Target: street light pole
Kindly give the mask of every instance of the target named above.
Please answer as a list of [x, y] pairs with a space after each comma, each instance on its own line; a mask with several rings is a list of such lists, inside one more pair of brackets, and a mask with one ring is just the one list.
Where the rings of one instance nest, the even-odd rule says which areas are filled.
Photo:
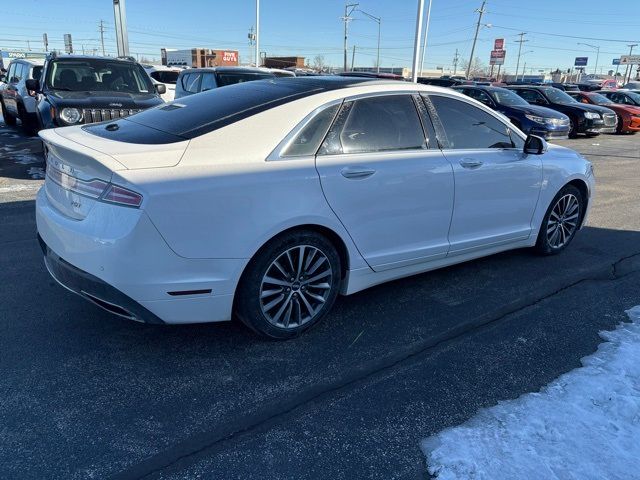
[[259, 42], [259, 23], [260, 13], [259, 9], [260, 5], [260, 0], [256, 0], [256, 22], [255, 45], [255, 51], [256, 67], [260, 67]]
[[418, 8], [416, 22], [416, 29], [414, 42], [414, 46], [412, 68], [412, 82], [417, 82], [418, 74], [418, 68], [420, 53], [420, 44], [422, 28], [422, 20], [424, 8], [424, 0], [418, 0]]
[[466, 71], [466, 77], [468, 80], [472, 64], [478, 35], [481, 24], [482, 17], [485, 12], [484, 8], [487, 0], [483, 0], [482, 5], [479, 10], [475, 10], [479, 13], [479, 16], [472, 46], [470, 58]]
[[[627, 68], [625, 70], [624, 83], [628, 83], [631, 79], [632, 72], [633, 68], [633, 65], [631, 65], [627, 64]], [[638, 46], [638, 44], [629, 44], [631, 45], [626, 45], [630, 47], [629, 56], [631, 56], [633, 51], [634, 47]], [[627, 74], [629, 75], [629, 79], [627, 81]]]
[[581, 45], [588, 46], [588, 47], [596, 49], [597, 54], [596, 57], [594, 72], [594, 74], [598, 75], [597, 74], [597, 70], [599, 59], [599, 54], [600, 46], [598, 46], [586, 43], [578, 42], [578, 45]]
[[381, 18], [370, 14], [359, 9], [358, 10], [359, 12], [370, 18], [378, 23], [378, 28], [377, 49], [377, 71], [379, 74], [380, 64], [380, 42], [381, 22]]
[[425, 54], [427, 47], [428, 34], [429, 30], [430, 22], [431, 7], [432, 7], [433, 0], [429, 0], [425, 29], [423, 44], [422, 52], [421, 67], [421, 73], [424, 69], [424, 62]]

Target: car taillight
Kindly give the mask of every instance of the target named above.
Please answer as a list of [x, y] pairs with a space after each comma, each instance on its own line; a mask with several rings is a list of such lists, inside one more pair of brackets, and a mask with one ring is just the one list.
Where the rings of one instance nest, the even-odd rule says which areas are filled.
[[143, 197], [136, 192], [112, 183], [97, 179], [87, 180], [87, 181], [79, 179], [48, 165], [47, 167], [46, 174], [53, 182], [65, 189], [77, 194], [108, 203], [137, 208], [142, 204]]
[[132, 207], [138, 207], [142, 204], [143, 196], [133, 191], [114, 184], [109, 184], [107, 191], [102, 196], [100, 200], [105, 202], [117, 204]]

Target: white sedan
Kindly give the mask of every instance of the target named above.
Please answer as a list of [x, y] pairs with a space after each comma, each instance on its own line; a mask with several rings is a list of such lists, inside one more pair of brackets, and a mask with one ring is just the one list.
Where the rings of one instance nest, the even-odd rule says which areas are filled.
[[330, 309], [338, 294], [351, 294], [380, 283], [515, 248], [532, 247], [546, 255], [564, 250], [584, 223], [593, 196], [594, 182], [591, 164], [576, 152], [523, 134], [500, 115], [456, 91], [401, 82], [372, 82], [357, 78], [307, 77], [248, 82], [191, 96], [113, 122], [41, 131], [47, 153], [46, 183], [37, 195], [37, 226], [48, 272], [63, 286], [115, 314], [134, 320], [168, 324], [224, 321], [236, 316], [258, 333], [274, 338], [292, 338], [318, 322]]

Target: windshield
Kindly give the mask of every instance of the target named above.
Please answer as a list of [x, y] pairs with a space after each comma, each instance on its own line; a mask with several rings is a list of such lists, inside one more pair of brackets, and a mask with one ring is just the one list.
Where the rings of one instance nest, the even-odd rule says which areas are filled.
[[553, 103], [562, 104], [567, 104], [576, 103], [577, 101], [566, 93], [558, 89], [554, 88], [543, 88], [544, 93], [549, 100]]
[[633, 89], [640, 89], [640, 82], [630, 82], [625, 85], [624, 88]]
[[260, 80], [265, 79], [274, 78], [274, 75], [270, 73], [237, 72], [236, 72], [217, 72], [217, 83], [219, 87], [256, 80]]
[[615, 102], [613, 102], [608, 98], [603, 95], [599, 94], [591, 94], [587, 97], [594, 103], [598, 105], [603, 105], [612, 104]]
[[101, 59], [65, 59], [52, 61], [48, 69], [47, 86], [52, 89], [68, 91], [111, 91], [138, 94], [153, 92], [153, 87], [147, 74], [138, 64], [120, 61]]
[[149, 74], [154, 80], [162, 83], [175, 85], [179, 76], [179, 72], [171, 71], [154, 71]]
[[493, 98], [499, 105], [510, 106], [524, 106], [529, 105], [528, 102], [515, 93], [509, 90], [505, 89], [497, 89], [488, 91]]
[[633, 92], [625, 92], [625, 94], [631, 98], [637, 105], [640, 105], [640, 94]]

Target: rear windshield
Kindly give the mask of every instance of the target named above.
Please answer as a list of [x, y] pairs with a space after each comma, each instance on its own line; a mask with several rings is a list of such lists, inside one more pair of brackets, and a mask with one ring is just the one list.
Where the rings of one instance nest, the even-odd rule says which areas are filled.
[[50, 89], [68, 91], [112, 91], [137, 94], [153, 93], [153, 87], [150, 79], [141, 66], [135, 63], [102, 59], [66, 59], [52, 61], [47, 71], [47, 85]]
[[[116, 121], [118, 128], [106, 129], [106, 124], [88, 125], [82, 128], [86, 131], [105, 138], [133, 143], [165, 143], [194, 138], [274, 107], [324, 91], [336, 89], [355, 83], [361, 83], [362, 79], [343, 79], [333, 80], [328, 77], [321, 81], [312, 77], [304, 78], [280, 78], [241, 83], [222, 88], [218, 88], [179, 99], [170, 103], [157, 106], [121, 120]], [[134, 130], [135, 126], [141, 126], [167, 134], [164, 142], [159, 134], [153, 142], [142, 135], [133, 135], [127, 130]], [[135, 128], [136, 132], [142, 132], [146, 129]]]
[[270, 73], [237, 72], [218, 72], [216, 76], [217, 78], [217, 83], [219, 87], [227, 86], [239, 83], [256, 80], [268, 79], [276, 77]]
[[154, 71], [149, 74], [154, 80], [162, 83], [169, 84], [176, 84], [178, 76], [179, 76], [179, 72], [171, 71]]

